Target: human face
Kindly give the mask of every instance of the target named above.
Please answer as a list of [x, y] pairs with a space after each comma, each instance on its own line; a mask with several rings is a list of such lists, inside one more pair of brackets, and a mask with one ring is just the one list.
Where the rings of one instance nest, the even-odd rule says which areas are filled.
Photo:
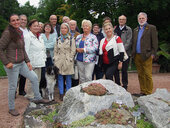
[[107, 37], [111, 37], [113, 34], [113, 27], [109, 25], [108, 25], [104, 27], [104, 31]]
[[94, 34], [98, 34], [100, 30], [99, 25], [98, 27], [97, 25], [93, 27], [93, 32]]
[[82, 26], [83, 30], [83, 32], [88, 34], [89, 32], [90, 34], [91, 28], [88, 23], [84, 23]]
[[20, 24], [21, 22], [20, 26], [23, 28], [26, 28], [27, 22], [27, 17], [25, 16], [21, 16], [20, 19]]
[[39, 31], [39, 23], [37, 22], [35, 22], [30, 26], [30, 30], [34, 35], [38, 33]]
[[62, 35], [66, 35], [68, 32], [69, 31], [67, 26], [63, 24], [61, 26], [61, 31]]
[[47, 24], [44, 29], [45, 31], [45, 33], [50, 33], [51, 31], [51, 26]]
[[51, 26], [56, 26], [57, 21], [57, 17], [55, 15], [51, 15], [53, 16], [50, 16], [50, 23], [53, 25]]
[[67, 17], [63, 18], [63, 23], [67, 23], [71, 20]]
[[20, 27], [20, 23], [19, 16], [18, 15], [14, 15], [10, 17], [10, 23], [9, 24], [15, 28], [18, 29]]
[[70, 30], [75, 31], [76, 27], [76, 23], [75, 22], [71, 22], [70, 24], [69, 22]]
[[40, 24], [39, 22], [39, 32], [41, 33], [43, 29], [43, 24]]
[[141, 13], [138, 17], [138, 22], [140, 26], [142, 26], [147, 22], [147, 18], [142, 14]]
[[120, 26], [124, 26], [126, 23], [126, 17], [124, 16], [120, 16], [119, 19], [119, 24]]

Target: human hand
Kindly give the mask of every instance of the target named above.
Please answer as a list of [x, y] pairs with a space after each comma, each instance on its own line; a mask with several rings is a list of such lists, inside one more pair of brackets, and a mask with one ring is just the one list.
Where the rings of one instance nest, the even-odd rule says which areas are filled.
[[81, 53], [85, 52], [84, 51], [84, 48], [76, 48], [76, 52]]
[[121, 70], [122, 68], [122, 63], [124, 63], [120, 61], [118, 65], [118, 69]]
[[30, 62], [28, 62], [27, 65], [30, 71], [32, 70], [32, 64], [31, 66]]
[[13, 63], [8, 63], [6, 66], [6, 68], [11, 69], [13, 68]]

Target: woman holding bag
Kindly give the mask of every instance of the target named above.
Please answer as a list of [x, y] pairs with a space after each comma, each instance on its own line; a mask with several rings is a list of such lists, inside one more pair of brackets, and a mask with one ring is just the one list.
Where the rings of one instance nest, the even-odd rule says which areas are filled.
[[[106, 35], [106, 37], [101, 40], [100, 45], [99, 51], [100, 59], [100, 64], [104, 69], [106, 79], [113, 80], [113, 76], [118, 67], [118, 69], [120, 69], [122, 68], [122, 64], [124, 56], [125, 49], [124, 48], [123, 43], [120, 37], [113, 34], [113, 27], [111, 23], [110, 22], [108, 23], [103, 24], [103, 28]], [[115, 82], [117, 82], [116, 79]]]

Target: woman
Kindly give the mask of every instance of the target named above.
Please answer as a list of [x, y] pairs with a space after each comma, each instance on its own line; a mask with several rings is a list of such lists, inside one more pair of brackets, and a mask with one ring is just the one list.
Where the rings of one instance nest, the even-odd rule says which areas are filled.
[[46, 65], [46, 67], [53, 65], [52, 59], [54, 56], [54, 48], [56, 41], [57, 36], [56, 35], [54, 32], [53, 34], [54, 30], [51, 24], [49, 23], [45, 23], [43, 29], [42, 33], [43, 32], [40, 36], [43, 40], [45, 45], [47, 58]]
[[20, 113], [16, 110], [15, 109], [15, 92], [17, 88], [17, 82], [19, 73], [20, 74], [27, 78], [31, 81], [33, 90], [34, 92], [34, 97], [35, 103], [47, 103], [47, 101], [43, 100], [39, 92], [39, 85], [37, 75], [33, 72], [32, 67], [32, 66], [30, 63], [30, 61], [26, 53], [24, 46], [24, 41], [22, 32], [19, 28], [20, 25], [19, 16], [15, 14], [14, 14], [9, 17], [9, 24], [5, 31], [4, 31], [0, 40], [0, 59], [4, 65], [4, 68], [8, 76], [8, 99], [9, 113], [14, 116], [18, 116], [19, 114]]
[[120, 37], [113, 34], [113, 27], [111, 23], [109, 22], [104, 24], [103, 25], [103, 29], [106, 35], [106, 37], [101, 40], [100, 45], [99, 51], [100, 59], [100, 64], [104, 69], [106, 79], [113, 80], [113, 76], [117, 68], [120, 69], [122, 68], [122, 64], [124, 55], [125, 48], [124, 50], [123, 42], [122, 42]]
[[92, 75], [94, 68], [96, 60], [96, 53], [98, 49], [98, 41], [96, 37], [96, 36], [91, 33], [92, 25], [91, 21], [89, 20], [83, 20], [82, 22], [83, 34], [78, 35], [76, 39], [76, 45], [77, 57], [76, 57], [79, 74], [79, 79], [81, 84], [82, 83], [87, 82], [92, 80]]
[[57, 41], [57, 42], [54, 49], [54, 64], [59, 70], [58, 80], [58, 84], [60, 96], [60, 99], [62, 102], [64, 94], [64, 89], [63, 76], [66, 76], [66, 90], [68, 91], [71, 87], [71, 77], [73, 73], [74, 75], [74, 57], [76, 50], [75, 44], [75, 40], [70, 37], [69, 34], [69, 29], [70, 29], [68, 24], [66, 23], [62, 23], [61, 25], [60, 32], [61, 34]]
[[[37, 74], [38, 78], [39, 83], [40, 82], [41, 76], [41, 67], [45, 67], [46, 55], [46, 53], [43, 39], [41, 39], [43, 38], [38, 36], [39, 28], [39, 22], [35, 19], [34, 19], [30, 21], [28, 25], [30, 31], [29, 32], [24, 38], [26, 51], [30, 60], [30, 62], [33, 68], [33, 71]], [[33, 94], [30, 84], [28, 84], [28, 91], [26, 97], [28, 98], [32, 98], [33, 96]]]

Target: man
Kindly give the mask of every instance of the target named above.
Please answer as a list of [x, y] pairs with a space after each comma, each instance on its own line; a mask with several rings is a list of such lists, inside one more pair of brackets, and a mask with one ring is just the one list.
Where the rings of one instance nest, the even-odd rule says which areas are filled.
[[140, 94], [136, 94], [136, 96], [139, 96], [151, 94], [153, 89], [152, 72], [152, 61], [156, 53], [158, 46], [158, 38], [157, 31], [155, 26], [147, 23], [147, 14], [143, 12], [140, 12], [138, 15], [138, 21], [139, 25], [138, 27], [134, 29], [133, 36], [133, 49], [132, 54], [134, 57], [135, 64], [137, 69], [139, 82], [140, 84], [140, 89], [141, 93]]
[[[22, 30], [23, 34], [24, 37], [27, 33], [28, 35], [28, 30], [26, 26], [27, 26], [27, 16], [23, 14], [19, 16], [20, 22], [20, 30]], [[25, 88], [26, 78], [24, 76], [20, 75], [19, 80], [19, 95], [21, 95], [25, 96], [26, 95]]]
[[[98, 64], [95, 64], [94, 70], [93, 73], [92, 78], [94, 81], [94, 75], [96, 75], [96, 80], [101, 79], [102, 79], [104, 74], [101, 67], [100, 68]], [[98, 24], [94, 24], [93, 27], [93, 32], [92, 32], [95, 36], [96, 34], [97, 39], [99, 43], [99, 44], [100, 45], [100, 41], [104, 38], [103, 34], [100, 32], [100, 28]], [[97, 59], [99, 59], [99, 55], [97, 51]], [[98, 52], [99, 50], [99, 48], [100, 46], [98, 48]]]
[[[70, 21], [70, 18], [68, 16], [64, 16], [62, 20], [63, 20], [63, 23], [66, 23], [69, 24]], [[75, 29], [77, 32], [80, 33], [80, 31], [77, 25], [76, 25], [76, 29]], [[76, 23], [76, 24], [78, 24]]]
[[[127, 19], [126, 16], [122, 15], [118, 18], [119, 25], [116, 26], [114, 30], [114, 33], [119, 36], [120, 36], [123, 42], [124, 46], [125, 49], [128, 56], [128, 59], [125, 61], [123, 61], [121, 72], [122, 74], [122, 82], [123, 86], [127, 91], [128, 79], [128, 74], [127, 72], [130, 58], [131, 54], [132, 38], [132, 29], [128, 26], [126, 24]], [[114, 76], [115, 76], [115, 82], [119, 85], [121, 85], [120, 80], [119, 70], [117, 68], [117, 70]]]
[[[70, 31], [69, 35], [73, 38], [76, 39], [76, 38], [80, 33], [76, 31], [77, 23], [75, 20], [70, 20], [69, 23]], [[79, 84], [78, 71], [77, 64], [75, 60], [74, 63], [74, 71], [75, 71], [73, 76], [72, 74], [72, 87], [77, 86]]]
[[56, 32], [57, 39], [60, 35], [60, 25], [57, 24], [57, 16], [55, 15], [51, 15], [49, 19], [49, 20], [53, 27], [54, 31], [55, 34]]

